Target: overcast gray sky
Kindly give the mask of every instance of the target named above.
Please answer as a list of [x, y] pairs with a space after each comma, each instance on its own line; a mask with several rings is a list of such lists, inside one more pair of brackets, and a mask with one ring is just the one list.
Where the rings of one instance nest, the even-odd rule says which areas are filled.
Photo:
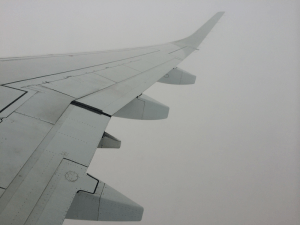
[[[157, 224], [246, 225], [300, 225], [300, 204], [299, 109], [299, 70], [300, 48], [299, 21], [300, 9], [297, 1], [214, 1], [210, 0], [196, 1], [98, 1], [94, 0], [76, 1], [0, 1], [0, 57], [103, 50], [159, 44], [183, 38], [191, 34], [218, 11], [226, 11], [225, 15], [201, 45], [199, 50], [189, 56], [179, 67], [198, 76], [196, 84], [191, 86], [175, 86], [157, 83], [144, 93], [171, 107], [169, 119], [159, 121], [140, 121], [112, 118], [106, 131], [122, 140], [122, 148], [118, 150], [98, 149], [88, 172], [121, 192], [144, 207], [143, 221], [136, 223], [125, 223], [145, 225]], [[64, 225], [120, 224], [114, 223], [65, 220]]]

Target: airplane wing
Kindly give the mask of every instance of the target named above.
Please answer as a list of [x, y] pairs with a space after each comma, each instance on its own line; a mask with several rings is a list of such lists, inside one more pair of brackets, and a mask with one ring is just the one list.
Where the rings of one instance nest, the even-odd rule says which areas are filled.
[[169, 108], [142, 93], [156, 82], [175, 84], [193, 84], [196, 77], [176, 67], [179, 63], [195, 50], [222, 16], [224, 12], [218, 12], [191, 36], [181, 40], [161, 45], [139, 48], [111, 51], [15, 58], [6, 58], [0, 59], [0, 155], [0, 219], [1, 225], [57, 225], [62, 224], [65, 218], [85, 220], [106, 221], [138, 221], [142, 219], [143, 208], [101, 181], [86, 173], [88, 167], [97, 148], [119, 148], [122, 142], [104, 131], [112, 116], [134, 119], [147, 120], [165, 119], [168, 115]]

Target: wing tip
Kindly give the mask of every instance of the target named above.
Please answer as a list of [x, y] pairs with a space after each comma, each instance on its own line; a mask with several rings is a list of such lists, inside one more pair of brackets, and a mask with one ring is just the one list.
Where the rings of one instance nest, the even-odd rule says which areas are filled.
[[211, 30], [217, 23], [221, 18], [224, 15], [225, 11], [220, 11], [215, 14], [195, 32], [191, 35], [183, 39], [173, 42], [174, 43], [181, 43], [195, 48], [200, 45], [200, 44], [208, 34]]

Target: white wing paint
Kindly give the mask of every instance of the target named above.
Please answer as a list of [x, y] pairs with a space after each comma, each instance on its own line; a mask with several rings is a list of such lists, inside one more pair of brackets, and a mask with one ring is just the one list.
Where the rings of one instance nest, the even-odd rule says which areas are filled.
[[0, 59], [0, 86], [0, 219], [1, 225], [61, 225], [65, 218], [91, 220], [102, 221], [138, 221], [142, 219], [143, 208], [107, 185], [86, 173], [97, 147], [119, 148], [121, 144], [119, 140], [104, 132], [111, 116], [116, 116], [134, 119], [162, 119], [167, 117], [169, 108], [142, 93], [157, 81], [172, 84], [191, 84], [195, 82], [195, 76], [175, 67], [195, 50], [218, 21], [224, 13], [220, 12], [215, 15], [191, 36], [181, 40], [161, 45], [140, 48], [111, 51], [15, 58], [8, 58]]

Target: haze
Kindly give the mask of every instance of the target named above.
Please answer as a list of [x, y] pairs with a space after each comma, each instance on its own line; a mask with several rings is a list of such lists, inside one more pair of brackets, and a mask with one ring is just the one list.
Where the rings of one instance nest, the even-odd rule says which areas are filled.
[[[234, 224], [253, 225], [293, 225], [300, 224], [300, 203], [299, 110], [299, 55], [300, 51], [299, 18], [299, 4], [295, 1], [173, 1], [54, 1], [0, 1], [0, 57], [21, 56], [127, 48], [164, 43], [183, 38], [191, 34], [218, 11], [225, 11], [225, 15], [200, 46], [199, 50], [189, 56], [179, 67], [197, 76], [196, 84], [191, 86], [175, 86], [157, 83], [144, 93], [170, 107], [169, 119], [159, 121], [140, 121], [112, 118], [106, 131], [123, 141], [121, 149], [98, 149], [88, 172], [116, 189], [145, 208], [143, 220], [137, 223], [125, 223], [142, 225], [161, 224], [230, 225]], [[65, 220], [64, 225], [121, 224], [112, 222], [94, 222]]]

